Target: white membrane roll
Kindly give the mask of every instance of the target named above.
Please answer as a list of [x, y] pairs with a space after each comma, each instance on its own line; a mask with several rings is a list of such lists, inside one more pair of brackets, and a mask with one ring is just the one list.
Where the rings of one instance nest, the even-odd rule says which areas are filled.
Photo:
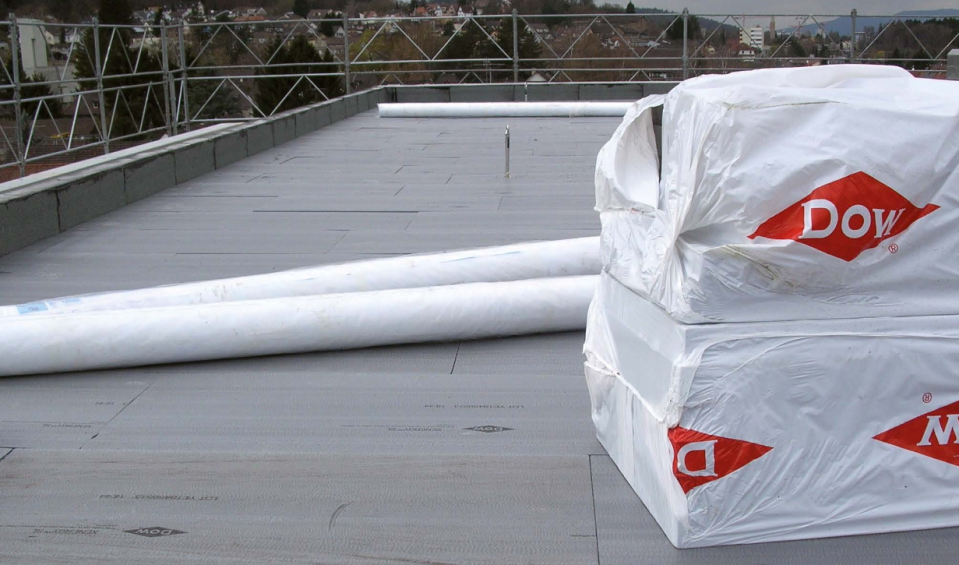
[[580, 276], [314, 296], [98, 312], [7, 317], [0, 320], [0, 376], [27, 375], [278, 354], [347, 349], [396, 344], [483, 338], [584, 329], [588, 306], [599, 277]]
[[387, 103], [378, 105], [380, 118], [477, 118], [500, 117], [617, 117], [622, 118], [633, 102], [488, 102], [466, 103], [440, 102], [442, 103]]

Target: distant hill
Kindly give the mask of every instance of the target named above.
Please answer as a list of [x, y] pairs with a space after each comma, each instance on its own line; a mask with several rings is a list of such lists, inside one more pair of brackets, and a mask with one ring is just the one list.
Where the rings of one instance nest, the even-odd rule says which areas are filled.
[[[877, 28], [892, 21], [897, 17], [908, 19], [908, 16], [924, 17], [959, 17], [959, 9], [939, 9], [937, 10], [913, 10], [900, 12], [890, 17], [857, 16], [856, 23], [857, 31], [861, 31], [866, 27]], [[819, 21], [826, 33], [836, 32], [847, 37], [851, 31], [851, 16], [844, 16], [827, 22]], [[819, 27], [815, 23], [807, 24], [802, 27], [801, 33], [815, 34]], [[795, 32], [796, 26], [780, 28], [782, 33], [790, 34]]]

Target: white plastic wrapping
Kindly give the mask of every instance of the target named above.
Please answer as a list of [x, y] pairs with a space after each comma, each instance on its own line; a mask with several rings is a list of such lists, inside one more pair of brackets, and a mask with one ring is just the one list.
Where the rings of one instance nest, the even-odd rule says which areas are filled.
[[719, 324], [683, 324], [604, 274], [590, 309], [585, 349], [587, 378], [599, 440], [676, 547], [762, 542], [959, 526], [959, 396], [955, 375], [959, 360], [959, 316], [945, 316]]
[[[625, 285], [658, 304], [676, 318], [690, 322], [753, 321], [782, 319], [841, 318], [959, 313], [952, 286], [942, 282], [959, 278], [959, 175], [959, 82], [916, 79], [900, 68], [884, 66], [839, 65], [797, 69], [779, 69], [698, 77], [680, 84], [667, 95], [644, 98], [634, 106], [596, 159], [596, 200], [603, 227], [601, 246], [604, 270]], [[663, 105], [661, 176], [652, 126], [652, 109]]]
[[600, 269], [598, 236], [572, 239], [510, 245], [441, 253], [407, 256], [305, 268], [267, 274], [115, 292], [61, 298], [11, 306], [0, 306], [0, 319], [5, 316], [71, 313], [211, 303], [218, 302], [435, 286], [479, 282], [496, 282], [539, 278], [598, 274]]
[[441, 103], [387, 103], [378, 105], [379, 117], [384, 118], [478, 118], [501, 117], [622, 117], [631, 106], [632, 102], [478, 102], [460, 103], [445, 102]]
[[227, 302], [69, 314], [62, 313], [0, 318], [0, 376], [23, 375], [240, 357], [357, 348], [394, 344], [469, 339], [582, 329], [585, 325], [586, 311], [597, 280], [596, 275], [490, 283], [477, 283], [434, 287]]

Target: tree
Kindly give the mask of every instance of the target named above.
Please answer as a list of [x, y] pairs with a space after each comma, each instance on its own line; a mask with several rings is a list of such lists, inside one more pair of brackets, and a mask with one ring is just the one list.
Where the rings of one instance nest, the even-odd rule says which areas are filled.
[[335, 33], [335, 22], [331, 19], [335, 17], [332, 12], [328, 12], [324, 15], [324, 19], [321, 20], [319, 24], [319, 30], [324, 36], [329, 37], [333, 36]]
[[116, 25], [130, 25], [133, 19], [132, 14], [132, 10], [127, 0], [102, 0], [98, 12], [98, 16], [101, 24]]
[[[130, 29], [111, 27], [117, 25], [128, 25], [132, 20], [132, 13], [127, 0], [102, 0], [98, 12], [101, 24], [98, 35], [100, 50], [99, 62], [104, 90], [105, 107], [99, 110], [109, 116], [107, 128], [111, 137], [131, 136], [141, 131], [162, 127], [166, 122], [159, 102], [162, 98], [162, 86], [147, 84], [159, 80], [161, 67], [158, 54], [145, 50], [140, 55], [138, 63], [137, 54], [130, 47]], [[82, 91], [96, 90], [96, 50], [93, 29], [88, 27], [83, 33], [74, 54], [75, 75]]]
[[802, 46], [800, 42], [795, 38], [791, 38], [789, 42], [793, 57], [799, 57], [804, 58], [808, 56], [807, 52]]
[[310, 5], [308, 0], [294, 0], [293, 7], [293, 13], [303, 18], [306, 18], [310, 10]]
[[[239, 102], [238, 94], [234, 86], [215, 79], [216, 73], [210, 68], [200, 70], [188, 70], [189, 81], [188, 96], [190, 112], [190, 119], [218, 119], [236, 117], [240, 116], [242, 112]], [[214, 65], [208, 49], [197, 62], [197, 67], [209, 67]], [[196, 60], [195, 45], [186, 45], [185, 57], [188, 62]]]
[[[485, 58], [503, 58], [504, 52], [511, 57], [513, 53], [513, 19], [503, 18], [493, 35], [499, 48], [486, 42], [483, 46], [481, 56]], [[517, 19], [518, 43], [518, 56], [520, 60], [520, 68], [530, 68], [536, 65], [527, 59], [536, 59], [540, 57], [540, 47], [536, 38], [523, 19]], [[530, 73], [521, 73], [521, 78], [528, 77]]]
[[[41, 102], [37, 100], [29, 100], [44, 97], [43, 104], [49, 111], [50, 117], [41, 109], [38, 119], [44, 119], [48, 117], [58, 118], [62, 116], [62, 107], [59, 98], [53, 97], [54, 93], [44, 77], [39, 73], [29, 76], [25, 73], [21, 62], [19, 66], [20, 87], [21, 100], [25, 100], [21, 105], [22, 112], [28, 121], [33, 119]], [[0, 92], [0, 100], [14, 100], [14, 89], [5, 89]], [[7, 74], [13, 78], [13, 65], [12, 58], [3, 61]], [[18, 62], [22, 61], [22, 56]]]
[[921, 47], [910, 57], [913, 59], [918, 59], [911, 62], [911, 70], [929, 70], [931, 62], [929, 56]]
[[[684, 37], [684, 26], [682, 17], [677, 17], [672, 23], [668, 30], [666, 35], [668, 39], [676, 41], [682, 41]], [[687, 39], [692, 39], [699, 36], [700, 32], [700, 24], [698, 18], [693, 15], [687, 15], [686, 34]]]
[[53, 16], [62, 22], [69, 22], [74, 21], [74, 0], [52, 0], [50, 4], [50, 9]]
[[631, 0], [626, 6], [626, 10], [625, 8], [626, 13], [631, 14], [635, 14], [635, 6]]
[[257, 68], [257, 75], [292, 75], [288, 76], [272, 76], [255, 79], [255, 102], [260, 111], [267, 115], [318, 102], [341, 95], [343, 89], [338, 75], [316, 76], [317, 73], [334, 73], [338, 71], [333, 54], [329, 51], [321, 55], [305, 35], [298, 35], [284, 44], [281, 36], [277, 35], [270, 44], [269, 53], [275, 53], [272, 64], [285, 66]]

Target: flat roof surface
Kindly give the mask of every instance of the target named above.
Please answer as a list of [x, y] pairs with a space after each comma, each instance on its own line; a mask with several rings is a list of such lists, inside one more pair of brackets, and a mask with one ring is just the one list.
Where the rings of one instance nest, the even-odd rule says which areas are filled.
[[[282, 356], [0, 380], [0, 563], [396, 563], [433, 565], [503, 563], [702, 564], [953, 563], [959, 529], [684, 551], [673, 548], [595, 439], [581, 359], [582, 332], [561, 334]], [[0, 259], [0, 304], [10, 304], [72, 294], [226, 277], [365, 258], [598, 234], [592, 184], [594, 157], [620, 119], [510, 119], [513, 178], [503, 178], [505, 119], [378, 119], [374, 111], [361, 114], [118, 210]]]

